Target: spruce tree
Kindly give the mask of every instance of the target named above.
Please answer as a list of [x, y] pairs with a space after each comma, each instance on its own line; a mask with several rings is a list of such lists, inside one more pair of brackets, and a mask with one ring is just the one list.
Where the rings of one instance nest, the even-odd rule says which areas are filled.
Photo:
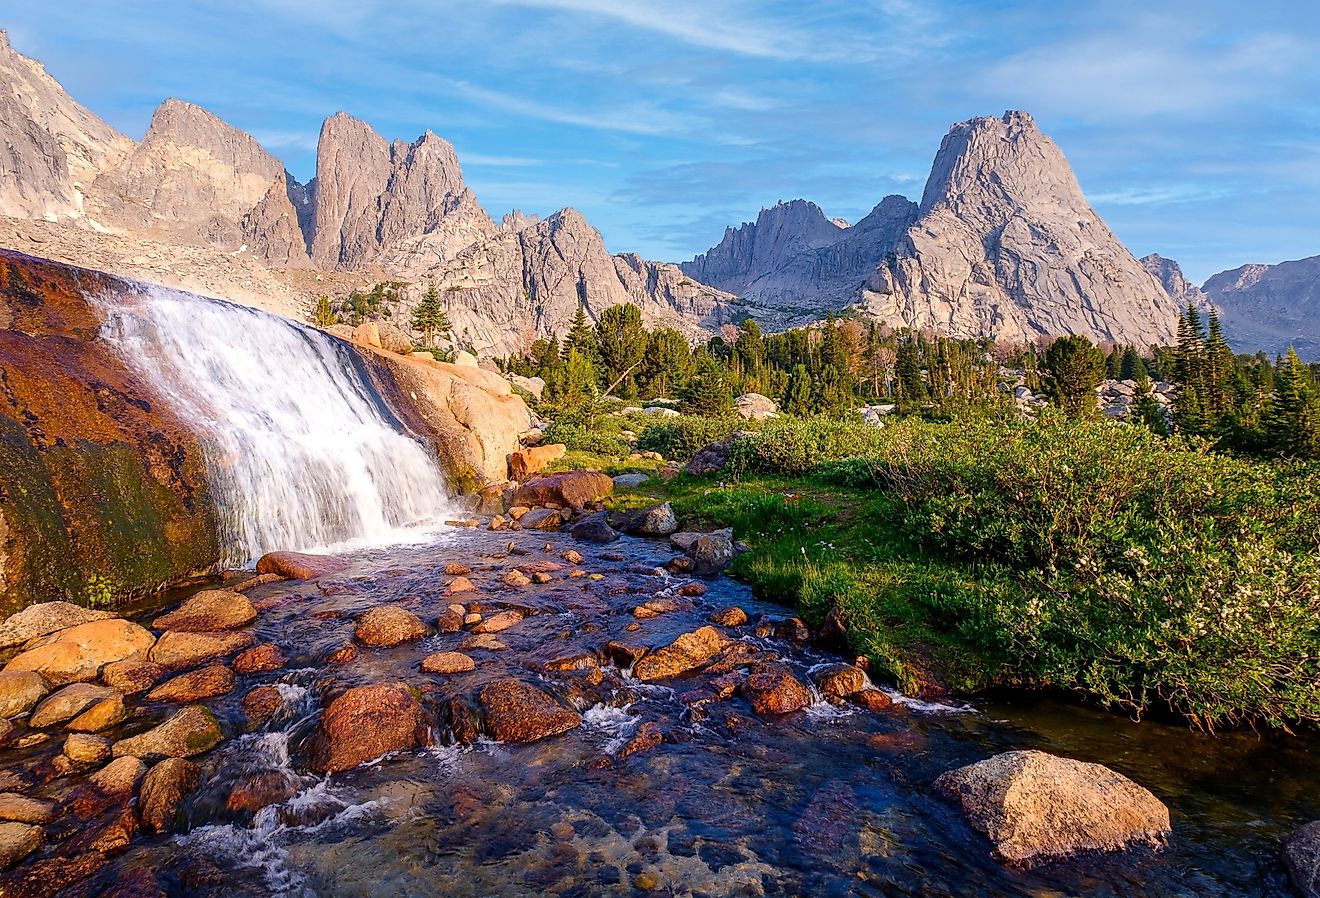
[[327, 328], [339, 322], [338, 318], [333, 309], [328, 296], [323, 295], [318, 298], [312, 318], [314, 324], [320, 328]]
[[806, 366], [798, 363], [793, 369], [791, 373], [781, 401], [781, 407], [784, 412], [791, 415], [804, 416], [810, 415], [814, 411], [812, 378]]
[[1301, 362], [1294, 349], [1290, 348], [1275, 377], [1274, 389], [1264, 414], [1262, 424], [1265, 445], [1270, 452], [1281, 456], [1299, 458], [1314, 458], [1320, 453], [1320, 414], [1311, 373]]
[[565, 353], [571, 350], [575, 350], [588, 362], [594, 366], [598, 360], [596, 334], [587, 317], [583, 304], [580, 303], [564, 342]]
[[1132, 420], [1144, 425], [1154, 432], [1163, 436], [1169, 435], [1169, 423], [1167, 413], [1161, 404], [1154, 398], [1152, 382], [1143, 370], [1136, 379], [1131, 416]]
[[708, 352], [702, 352], [698, 356], [694, 373], [682, 398], [682, 410], [688, 414], [717, 418], [730, 416], [734, 412], [733, 393], [723, 364]]
[[1044, 367], [1047, 374], [1044, 384], [1046, 395], [1070, 416], [1083, 417], [1094, 415], [1096, 411], [1095, 390], [1105, 375], [1105, 355], [1083, 335], [1072, 335], [1057, 339], [1045, 352]]

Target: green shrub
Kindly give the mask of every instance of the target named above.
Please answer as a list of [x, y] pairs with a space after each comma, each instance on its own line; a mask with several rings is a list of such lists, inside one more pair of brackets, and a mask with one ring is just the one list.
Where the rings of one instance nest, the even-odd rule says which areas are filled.
[[725, 439], [735, 432], [755, 428], [756, 424], [737, 417], [717, 418], [689, 415], [675, 417], [657, 417], [650, 420], [639, 434], [637, 448], [642, 451], [656, 451], [668, 459], [686, 460], [705, 445]]
[[728, 470], [736, 476], [750, 472], [802, 474], [814, 471], [823, 463], [854, 456], [863, 456], [875, 453], [884, 440], [884, 429], [871, 426], [860, 420], [841, 420], [824, 417], [800, 418], [784, 417], [767, 421], [753, 439], [737, 441], [731, 453]]
[[620, 434], [597, 428], [588, 428], [580, 424], [555, 422], [546, 430], [544, 438], [545, 443], [563, 443], [569, 451], [589, 453], [614, 458], [626, 457], [631, 451], [631, 445]]

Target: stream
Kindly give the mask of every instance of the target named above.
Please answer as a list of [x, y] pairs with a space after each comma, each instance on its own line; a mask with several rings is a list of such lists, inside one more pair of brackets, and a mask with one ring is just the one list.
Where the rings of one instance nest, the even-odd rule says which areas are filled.
[[[290, 660], [280, 671], [242, 676], [234, 693], [207, 702], [223, 723], [228, 740], [200, 758], [204, 784], [186, 806], [187, 832], [158, 838], [139, 834], [129, 849], [93, 878], [91, 894], [138, 867], [150, 867], [168, 894], [195, 896], [588, 896], [621, 894], [875, 896], [1290, 896], [1279, 848], [1291, 830], [1320, 815], [1320, 742], [1315, 735], [1197, 734], [1175, 724], [1143, 722], [1056, 700], [1037, 697], [928, 704], [897, 696], [892, 708], [875, 711], [818, 701], [802, 713], [764, 721], [739, 697], [693, 705], [688, 682], [646, 685], [606, 661], [601, 669], [544, 673], [545, 662], [600, 649], [612, 639], [656, 647], [702, 625], [714, 610], [739, 605], [754, 623], [727, 632], [789, 662], [804, 681], [811, 666], [840, 659], [810, 644], [756, 635], [758, 615], [778, 621], [792, 612], [754, 599], [746, 586], [727, 578], [711, 579], [691, 608], [635, 621], [633, 607], [686, 581], [655, 571], [675, 554], [666, 542], [626, 538], [603, 547], [576, 542], [564, 534], [449, 530], [428, 543], [356, 551], [346, 571], [317, 581], [267, 583], [246, 593], [262, 611], [252, 630], [258, 641], [280, 644]], [[1036, 748], [1110, 766], [1153, 791], [1171, 810], [1174, 832], [1167, 849], [1062, 861], [1028, 871], [1005, 868], [991, 858], [989, 844], [929, 787], [946, 770], [1015, 748]], [[434, 747], [394, 755], [329, 777], [308, 772], [309, 742], [329, 688], [399, 680], [418, 688], [430, 711], [509, 674], [530, 680], [577, 707], [584, 724], [562, 736], [528, 744], [454, 744], [440, 731]], [[516, 607], [530, 616], [499, 635], [504, 651], [472, 650], [476, 670], [449, 676], [421, 674], [417, 662], [432, 652], [454, 649], [470, 634], [439, 635], [385, 649], [365, 648], [353, 662], [330, 667], [322, 659], [351, 639], [356, 615], [377, 604], [401, 604], [432, 625], [449, 602], [443, 568], [452, 561], [467, 564], [485, 605]], [[586, 556], [579, 567], [601, 577], [568, 578], [567, 566], [548, 583], [515, 590], [499, 583], [503, 573], [530, 560], [556, 560], [570, 548]], [[248, 729], [240, 700], [254, 686], [277, 684], [283, 705], [260, 729]], [[665, 734], [662, 745], [624, 757], [619, 752], [647, 721]], [[137, 732], [164, 718], [175, 706], [140, 705], [123, 732]], [[59, 748], [55, 741], [6, 755], [7, 765], [35, 765]], [[136, 614], [146, 625], [160, 607]]]

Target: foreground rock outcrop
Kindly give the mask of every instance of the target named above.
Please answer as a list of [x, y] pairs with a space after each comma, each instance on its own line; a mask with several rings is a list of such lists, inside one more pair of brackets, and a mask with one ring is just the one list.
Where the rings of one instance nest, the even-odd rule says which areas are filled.
[[1320, 898], [1320, 820], [1305, 825], [1292, 835], [1285, 846], [1284, 860], [1294, 885], [1304, 898]]
[[84, 603], [145, 593], [207, 569], [219, 561], [218, 527], [209, 495], [200, 443], [187, 426], [97, 337], [102, 320], [85, 295], [129, 289], [113, 277], [0, 251], [0, 378], [6, 386], [0, 408], [0, 467], [5, 473], [0, 491], [0, 600], [12, 607], [59, 596]]
[[935, 787], [959, 805], [973, 827], [991, 839], [996, 856], [1007, 863], [1029, 865], [1088, 851], [1114, 851], [1139, 846], [1162, 848], [1171, 829], [1168, 809], [1149, 791], [1106, 767], [1034, 751], [1012, 751], [944, 774], [936, 780]]

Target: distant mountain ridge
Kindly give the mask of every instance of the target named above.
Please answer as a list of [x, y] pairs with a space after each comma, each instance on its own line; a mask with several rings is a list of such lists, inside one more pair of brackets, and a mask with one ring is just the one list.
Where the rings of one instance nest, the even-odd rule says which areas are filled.
[[[580, 303], [593, 316], [612, 303], [636, 302], [650, 325], [671, 325], [696, 340], [749, 316], [771, 329], [808, 323], [830, 312], [859, 311], [886, 323], [1017, 343], [1077, 332], [1098, 340], [1142, 346], [1172, 341], [1179, 312], [1187, 303], [1214, 302], [1236, 347], [1275, 350], [1290, 343], [1320, 357], [1320, 257], [1272, 266], [1248, 266], [1210, 278], [1203, 294], [1163, 257], [1134, 258], [1090, 207], [1060, 150], [1023, 111], [954, 124], [937, 152], [920, 203], [889, 195], [852, 226], [804, 199], [781, 202], [724, 235], [710, 250], [679, 266], [606, 251], [602, 237], [577, 210], [563, 209], [543, 219], [511, 211], [497, 225], [466, 184], [453, 146], [429, 130], [412, 142], [385, 140], [366, 123], [340, 111], [324, 120], [313, 180], [301, 185], [257, 140], [198, 106], [174, 98], [162, 102], [140, 144], [116, 131], [68, 95], [40, 64], [16, 52], [0, 30], [0, 129], [5, 137], [0, 216], [81, 227], [77, 239], [61, 239], [59, 227], [2, 228], [19, 250], [55, 256], [87, 252], [105, 234], [93, 256], [127, 276], [169, 272], [168, 248], [177, 245], [178, 282], [250, 298], [271, 294], [271, 306], [287, 311], [294, 296], [307, 308], [322, 291], [338, 295], [385, 278], [437, 286], [460, 340], [487, 354], [520, 350], [538, 336], [565, 331]], [[134, 254], [130, 238], [142, 240], [150, 254]]]
[[717, 286], [744, 296], [771, 316], [794, 322], [853, 306], [888, 324], [933, 329], [959, 337], [986, 336], [1019, 343], [1059, 334], [1080, 333], [1097, 340], [1146, 346], [1173, 340], [1180, 307], [1106, 227], [1085, 199], [1063, 155], [1026, 112], [1010, 111], [999, 117], [982, 117], [953, 125], [937, 153], [919, 205], [897, 196], [886, 198], [852, 229], [834, 228], [816, 204], [798, 200], [763, 211], [755, 224], [727, 230], [721, 243], [686, 264], [684, 270]]

